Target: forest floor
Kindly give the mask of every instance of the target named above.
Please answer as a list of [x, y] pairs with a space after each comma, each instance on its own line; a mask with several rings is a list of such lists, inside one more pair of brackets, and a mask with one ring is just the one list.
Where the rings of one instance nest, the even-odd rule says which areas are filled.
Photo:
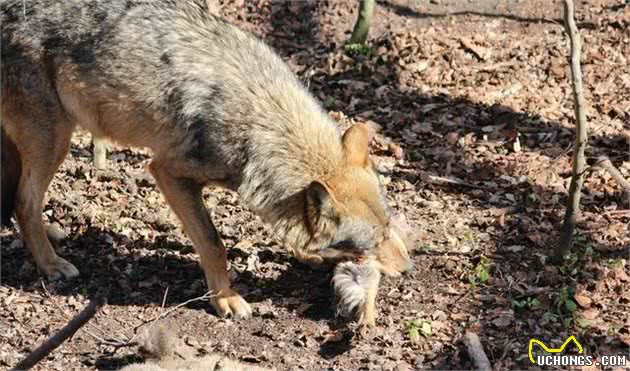
[[[104, 171], [92, 167], [89, 136], [80, 130], [73, 139], [72, 149], [50, 187], [44, 217], [68, 234], [56, 251], [82, 271], [76, 279], [54, 282], [42, 280], [14, 229], [2, 231], [0, 303], [0, 367], [9, 367], [59, 328], [101, 290], [109, 289], [109, 303], [99, 315], [36, 367], [41, 370], [112, 369], [140, 360], [135, 347], [123, 345], [158, 315], [190, 345], [260, 365], [288, 369], [469, 369], [472, 365], [460, 341], [465, 330], [477, 332], [495, 369], [530, 369], [527, 348], [531, 337], [556, 347], [575, 334], [589, 356], [628, 354], [630, 342], [630, 201], [606, 171], [593, 166], [587, 171], [574, 252], [558, 267], [549, 264], [565, 208], [574, 136], [573, 101], [567, 57], [569, 43], [563, 32], [560, 1], [516, 1], [394, 0], [378, 1], [369, 48], [351, 51], [343, 48], [356, 17], [356, 1], [296, 1], [242, 0], [217, 3], [216, 10], [229, 20], [263, 38], [279, 52], [341, 126], [363, 121], [375, 129], [371, 152], [385, 180], [392, 209], [404, 214], [414, 229], [413, 272], [400, 278], [384, 278], [378, 298], [378, 331], [365, 339], [345, 331], [335, 312], [329, 273], [313, 271], [293, 260], [259, 219], [239, 205], [237, 194], [217, 189], [206, 190], [204, 197], [227, 247], [235, 286], [255, 308], [254, 318], [239, 321], [217, 318], [206, 300], [175, 306], [205, 293], [206, 286], [193, 248], [145, 168], [151, 157], [147, 151], [115, 147]], [[578, 21], [584, 42], [583, 67], [590, 128], [589, 163], [602, 154], [609, 157], [627, 179], [630, 175], [630, 4], [621, 0], [578, 1]], [[419, 328], [421, 337], [409, 336]]]

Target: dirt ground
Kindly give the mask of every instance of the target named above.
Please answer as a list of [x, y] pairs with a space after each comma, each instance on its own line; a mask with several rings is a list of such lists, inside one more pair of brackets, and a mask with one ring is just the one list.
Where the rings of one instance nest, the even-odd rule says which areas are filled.
[[[389, 0], [378, 2], [369, 49], [349, 51], [343, 49], [356, 16], [355, 0], [275, 2], [239, 0], [215, 2], [218, 13], [269, 42], [285, 59], [341, 125], [365, 121], [375, 130], [371, 150], [387, 185], [391, 206], [405, 215], [414, 229], [413, 272], [398, 279], [384, 278], [378, 300], [378, 331], [363, 339], [336, 317], [329, 273], [313, 271], [290, 258], [259, 219], [239, 206], [237, 195], [214, 188], [204, 194], [227, 247], [235, 285], [256, 310], [253, 318], [242, 321], [217, 318], [206, 301], [192, 300], [207, 290], [191, 245], [145, 169], [151, 154], [138, 149], [114, 148], [104, 171], [91, 165], [90, 137], [82, 131], [75, 135], [71, 151], [51, 186], [44, 217], [68, 234], [56, 250], [80, 269], [80, 277], [59, 283], [42, 280], [14, 230], [2, 231], [0, 303], [0, 367], [11, 366], [60, 327], [98, 293], [108, 291], [109, 304], [96, 318], [35, 368], [41, 370], [114, 369], [139, 360], [133, 337], [157, 317], [201, 352], [217, 351], [246, 362], [283, 369], [468, 369], [472, 367], [460, 339], [465, 330], [477, 332], [495, 369], [530, 369], [526, 346], [532, 336], [556, 347], [574, 334], [590, 356], [630, 353], [630, 200], [604, 169], [592, 168], [587, 172], [575, 252], [560, 266], [548, 265], [564, 210], [571, 167], [574, 112], [567, 60], [568, 41], [563, 33], [560, 1]], [[621, 0], [578, 1], [578, 21], [584, 40], [583, 65], [590, 129], [589, 161], [606, 154], [628, 179], [630, 171], [630, 4]]]

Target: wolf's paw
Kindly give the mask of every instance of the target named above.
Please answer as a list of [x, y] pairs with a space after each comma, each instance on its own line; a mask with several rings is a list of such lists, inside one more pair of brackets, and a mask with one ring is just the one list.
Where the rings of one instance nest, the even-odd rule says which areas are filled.
[[359, 318], [358, 323], [359, 327], [364, 328], [372, 329], [377, 327], [376, 326], [375, 309], [370, 309], [366, 310], [364, 309], [362, 313], [359, 313]]
[[47, 277], [50, 281], [57, 280], [63, 278], [69, 279], [78, 275], [79, 273], [78, 269], [72, 264], [64, 259], [60, 257], [56, 256], [52, 261], [45, 264], [43, 264], [39, 267], [41, 270]]
[[360, 339], [370, 340], [380, 335], [382, 335], [382, 331], [380, 328], [376, 327], [375, 323], [370, 323], [372, 324], [363, 323], [365, 324], [360, 324], [357, 328], [357, 334]]
[[232, 317], [236, 319], [242, 319], [250, 317], [252, 313], [252, 310], [249, 304], [237, 293], [229, 289], [228, 288], [212, 299], [212, 304], [220, 317]]

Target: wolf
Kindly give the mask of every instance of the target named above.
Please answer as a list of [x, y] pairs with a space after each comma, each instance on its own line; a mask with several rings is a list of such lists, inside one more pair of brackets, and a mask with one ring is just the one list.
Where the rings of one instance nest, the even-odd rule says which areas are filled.
[[406, 246], [393, 237], [385, 192], [368, 154], [368, 132], [365, 126], [356, 124], [342, 133], [283, 61], [267, 45], [209, 12], [204, 0], [28, 0], [1, 0], [1, 21], [2, 220], [15, 216], [24, 241], [39, 269], [50, 279], [78, 276], [77, 267], [56, 254], [46, 234], [41, 215], [46, 189], [68, 151], [73, 130], [80, 125], [95, 135], [127, 146], [147, 148], [153, 153], [148, 167], [164, 197], [181, 222], [200, 259], [209, 289], [215, 294], [211, 302], [219, 316], [248, 317], [252, 312], [250, 305], [232, 288], [228, 277], [226, 249], [202, 201], [203, 186], [216, 185], [238, 192], [241, 202], [272, 226], [279, 239], [300, 261], [314, 266], [364, 255], [375, 256], [383, 272], [402, 272], [412, 267]]

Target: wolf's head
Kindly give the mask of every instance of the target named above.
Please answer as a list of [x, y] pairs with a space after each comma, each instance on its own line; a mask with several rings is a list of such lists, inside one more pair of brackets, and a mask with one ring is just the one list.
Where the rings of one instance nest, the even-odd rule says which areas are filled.
[[326, 260], [343, 259], [365, 256], [375, 256], [379, 268], [383, 273], [393, 275], [409, 270], [412, 266], [405, 243], [400, 232], [392, 222], [383, 187], [380, 182], [379, 177], [368, 157], [368, 131], [366, 125], [352, 125], [343, 136], [342, 141], [344, 161], [342, 167], [325, 179], [313, 182], [306, 191], [306, 214], [307, 224], [313, 238], [309, 249]]

